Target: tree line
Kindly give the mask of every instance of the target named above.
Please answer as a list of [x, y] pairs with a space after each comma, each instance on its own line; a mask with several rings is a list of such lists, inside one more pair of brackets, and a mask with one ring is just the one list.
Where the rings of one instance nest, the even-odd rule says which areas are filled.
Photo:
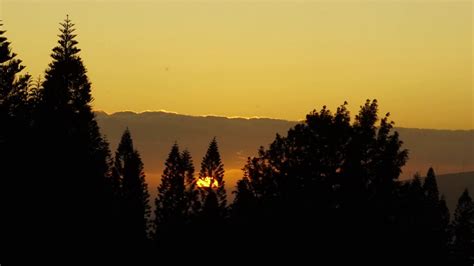
[[73, 23], [67, 18], [61, 23], [58, 45], [52, 49], [51, 60], [43, 78], [35, 81], [27, 74], [22, 74], [24, 66], [12, 51], [4, 30], [0, 30], [0, 181], [2, 201], [1, 238], [8, 246], [0, 255], [7, 258], [19, 250], [41, 250], [46, 256], [58, 253], [71, 256], [102, 254], [153, 258], [155, 253], [165, 257], [177, 252], [207, 256], [222, 254], [278, 259], [293, 254], [319, 261], [359, 261], [463, 265], [471, 265], [474, 261], [474, 203], [467, 190], [460, 197], [452, 220], [443, 195], [438, 190], [434, 169], [430, 168], [424, 178], [417, 174], [410, 182], [397, 179], [409, 156], [388, 114], [379, 118], [377, 100], [367, 100], [352, 122], [346, 102], [333, 113], [327, 107], [309, 113], [304, 121], [289, 130], [286, 136], [277, 135], [268, 148], [260, 147], [256, 156], [249, 159], [243, 169], [245, 173], [233, 192], [235, 199], [229, 205], [224, 177], [225, 173], [216, 138], [212, 140], [202, 161], [200, 171], [196, 174], [191, 154], [174, 143], [167, 158], [156, 198], [152, 205], [140, 154], [134, 146], [130, 130], [126, 129], [113, 156], [108, 143], [101, 133], [91, 106], [91, 85], [80, 53]]

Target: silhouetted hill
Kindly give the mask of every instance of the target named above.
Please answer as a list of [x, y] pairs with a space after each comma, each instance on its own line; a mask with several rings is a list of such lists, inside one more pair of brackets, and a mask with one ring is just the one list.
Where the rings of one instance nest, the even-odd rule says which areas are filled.
[[[152, 195], [159, 183], [164, 162], [172, 144], [177, 141], [181, 148], [188, 148], [193, 157], [195, 166], [199, 169], [201, 160], [212, 137], [216, 136], [226, 170], [226, 177], [228, 189], [233, 190], [236, 180], [240, 179], [242, 175], [241, 170], [248, 156], [253, 156], [260, 145], [267, 146], [274, 138], [276, 133], [284, 134], [297, 122], [274, 119], [260, 118], [247, 119], [243, 118], [230, 118], [214, 116], [191, 116], [165, 112], [145, 112], [141, 113], [127, 112], [120, 112], [112, 114], [97, 111], [97, 116], [102, 131], [107, 137], [111, 144], [111, 149], [115, 150], [121, 134], [126, 126], [130, 127], [137, 147], [142, 154]], [[403, 178], [408, 178], [418, 171], [424, 175], [430, 166], [434, 167], [438, 175], [450, 173], [474, 171], [474, 130], [462, 131], [397, 128], [405, 145], [410, 151], [408, 164], [404, 168]]]
[[418, 170], [423, 176], [429, 167], [433, 167], [437, 174], [458, 173], [463, 172], [474, 171], [474, 130], [442, 130], [424, 129], [396, 128], [405, 144], [404, 146], [409, 149], [409, 160], [404, 169], [403, 177], [410, 177]]

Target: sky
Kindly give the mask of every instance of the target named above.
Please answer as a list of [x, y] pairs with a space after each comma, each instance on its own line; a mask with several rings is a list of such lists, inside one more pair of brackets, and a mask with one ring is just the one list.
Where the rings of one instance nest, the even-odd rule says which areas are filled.
[[397, 126], [423, 128], [450, 129], [474, 129], [473, 60], [473, 1], [400, 0], [292, 1], [182, 0], [178, 1], [152, 0], [94, 0], [59, 1], [45, 0], [0, 0], [0, 16], [14, 51], [27, 67], [26, 71], [36, 77], [42, 74], [50, 61], [51, 50], [56, 44], [59, 24], [68, 14], [76, 25], [81, 54], [93, 84], [94, 108], [110, 113], [127, 110], [138, 112], [149, 110], [167, 110], [183, 114], [278, 118], [290, 120], [302, 120], [309, 111], [326, 105], [333, 109], [347, 100], [354, 114], [367, 98], [379, 100], [382, 112], [390, 112]]

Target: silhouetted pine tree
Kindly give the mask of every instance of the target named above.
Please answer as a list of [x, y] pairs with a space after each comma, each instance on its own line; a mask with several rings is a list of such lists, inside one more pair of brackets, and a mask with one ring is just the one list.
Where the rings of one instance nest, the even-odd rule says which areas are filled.
[[[30, 80], [29, 74], [23, 75], [19, 74], [24, 70], [25, 66], [22, 65], [22, 61], [16, 58], [17, 55], [11, 51], [10, 44], [4, 35], [6, 31], [0, 29], [0, 111], [3, 119], [7, 116], [17, 117], [24, 113], [27, 102], [28, 92], [28, 87]], [[0, 28], [4, 25], [0, 23]], [[4, 129], [8, 129], [8, 127], [4, 127]], [[1, 133], [5, 133], [3, 129]]]
[[[214, 138], [209, 145], [207, 152], [202, 161], [201, 165], [201, 169], [199, 174], [199, 178], [203, 179], [207, 177], [211, 178], [211, 180], [217, 180], [218, 184], [218, 187], [214, 189], [201, 189], [201, 199], [203, 211], [210, 214], [215, 214], [222, 217], [226, 216], [227, 203], [225, 186], [224, 175], [224, 165], [222, 164], [217, 142], [216, 138]], [[212, 197], [208, 199], [209, 195]]]
[[[7, 256], [22, 248], [26, 243], [17, 240], [31, 237], [31, 228], [35, 226], [31, 224], [31, 217], [39, 214], [34, 203], [36, 199], [34, 192], [36, 188], [34, 180], [39, 176], [33, 176], [33, 171], [31, 163], [34, 157], [30, 151], [32, 142], [30, 111], [28, 103], [28, 88], [31, 76], [21, 74], [25, 67], [11, 50], [10, 44], [5, 36], [5, 31], [0, 28], [0, 197], [1, 206], [0, 217], [0, 238], [7, 243], [4, 255], [7, 260]], [[25, 206], [29, 206], [28, 211], [25, 210]], [[0, 22], [0, 27], [4, 25]]]
[[3, 172], [1, 182], [6, 181], [6, 177], [13, 179], [7, 171], [12, 162], [19, 158], [15, 158], [10, 163], [9, 159], [12, 157], [13, 147], [19, 144], [15, 138], [17, 134], [21, 132], [16, 125], [22, 121], [18, 119], [19, 114], [21, 117], [27, 102], [28, 84], [30, 77], [27, 75], [23, 76], [19, 74], [25, 67], [21, 64], [21, 60], [15, 58], [16, 54], [11, 52], [10, 44], [4, 34], [6, 31], [0, 29], [0, 123], [2, 126], [0, 132], [0, 160], [3, 166], [0, 170]]
[[[410, 211], [409, 215], [411, 224], [410, 225], [411, 229], [415, 231], [414, 235], [418, 235], [422, 233], [425, 225], [424, 212], [423, 210], [425, 202], [422, 181], [421, 177], [417, 172], [410, 184], [409, 192], [407, 197], [410, 205]], [[421, 241], [423, 239], [417, 239], [417, 241]], [[423, 238], [421, 236], [417, 238]]]
[[183, 172], [184, 179], [185, 185], [185, 195], [187, 207], [186, 206], [187, 219], [190, 219], [198, 213], [200, 208], [199, 196], [199, 192], [196, 183], [196, 179], [194, 175], [195, 169], [193, 163], [192, 157], [188, 150], [184, 150], [181, 154], [181, 160], [180, 167]]
[[424, 215], [423, 220], [425, 224], [424, 230], [425, 230], [424, 244], [420, 248], [420, 253], [423, 253], [426, 258], [425, 262], [430, 264], [444, 262], [442, 263], [447, 263], [448, 253], [448, 236], [449, 212], [446, 206], [446, 203], [443, 198], [440, 198], [438, 187], [434, 170], [430, 168], [424, 181], [423, 190], [425, 197], [425, 201], [422, 212]]
[[[16, 157], [17, 153], [15, 150], [21, 149], [21, 145], [27, 140], [24, 132], [27, 128], [29, 123], [28, 104], [28, 89], [31, 76], [19, 74], [26, 68], [21, 63], [23, 62], [15, 57], [18, 56], [11, 51], [10, 44], [4, 35], [6, 31], [0, 29], [0, 123], [1, 127], [0, 134], [0, 160], [3, 166], [0, 170], [6, 175], [1, 179], [5, 182], [8, 175], [11, 181], [13, 172], [8, 171], [8, 169], [13, 170], [18, 174], [18, 170], [17, 166], [13, 167], [12, 163], [19, 161], [21, 159]], [[0, 27], [4, 25], [0, 23]], [[4, 185], [2, 188], [6, 188]]]
[[441, 224], [442, 228], [445, 228], [446, 232], [446, 238], [445, 243], [448, 244], [449, 244], [449, 234], [450, 216], [450, 212], [447, 206], [447, 203], [444, 195], [442, 195], [440, 199], [439, 208], [441, 215]]
[[428, 259], [424, 253], [427, 248], [425, 239], [426, 235], [427, 227], [424, 210], [425, 204], [425, 197], [423, 188], [422, 177], [416, 172], [412, 180], [401, 182], [398, 187], [396, 194], [398, 198], [395, 203], [399, 204], [394, 214], [395, 222], [396, 227], [390, 228], [392, 230], [387, 230], [386, 233], [397, 234], [394, 240], [394, 246], [403, 246], [405, 250], [393, 258], [398, 262], [403, 262], [408, 260], [412, 262], [421, 263]]
[[147, 239], [148, 229], [148, 221], [150, 213], [149, 196], [141, 159], [138, 151], [133, 147], [133, 141], [128, 127], [124, 132], [115, 155], [115, 159], [113, 171], [112, 187], [119, 188], [117, 198], [119, 198], [121, 203], [122, 233], [125, 240], [125, 244], [133, 248], [141, 248]]
[[[175, 143], [172, 147], [165, 164], [160, 186], [158, 188], [158, 194], [155, 203], [156, 207], [155, 214], [155, 239], [164, 249], [165, 245], [175, 245], [177, 240], [177, 234], [180, 234], [187, 217], [188, 205], [186, 201], [185, 178], [190, 178], [189, 174], [191, 173], [189, 157], [187, 158], [186, 172], [183, 166], [183, 161], [177, 144]], [[185, 172], [188, 174], [185, 177]], [[172, 236], [176, 237], [174, 240]]]
[[474, 262], [474, 204], [472, 199], [469, 194], [467, 188], [460, 197], [454, 214], [454, 219], [452, 225], [453, 238], [452, 243], [452, 253], [454, 265], [472, 265]]
[[[53, 50], [52, 56], [53, 61], [49, 64], [41, 90], [41, 99], [38, 112], [35, 117], [39, 132], [38, 137], [40, 141], [39, 148], [47, 153], [39, 157], [38, 176], [44, 177], [40, 188], [43, 193], [45, 217], [49, 218], [44, 225], [49, 238], [55, 239], [49, 243], [81, 243], [81, 239], [91, 242], [91, 248], [96, 247], [103, 244], [105, 232], [108, 226], [104, 211], [106, 207], [105, 193], [107, 181], [110, 175], [110, 154], [106, 140], [101, 135], [91, 105], [92, 100], [90, 83], [77, 46], [74, 24], [67, 18], [61, 25], [58, 44]], [[71, 234], [63, 234], [67, 230]], [[67, 245], [61, 245], [62, 249]]]
[[425, 192], [425, 195], [427, 199], [431, 204], [436, 205], [439, 200], [439, 192], [436, 179], [435, 173], [433, 168], [429, 168], [428, 172], [423, 185], [423, 188]]

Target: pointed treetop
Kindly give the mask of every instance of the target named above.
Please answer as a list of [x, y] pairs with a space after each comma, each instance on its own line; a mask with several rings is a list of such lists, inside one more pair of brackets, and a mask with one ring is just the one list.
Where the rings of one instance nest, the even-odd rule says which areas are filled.
[[[14, 56], [15, 58], [15, 54], [11, 54], [11, 51], [9, 47], [10, 43], [8, 42], [6, 37], [3, 36], [3, 34], [7, 31], [1, 30], [0, 31], [0, 64], [12, 59]], [[2, 22], [1, 24], [0, 22], [0, 27], [3, 26]]]
[[87, 71], [79, 54], [80, 50], [77, 46], [78, 42], [75, 40], [74, 25], [68, 17], [61, 24], [58, 45], [52, 49], [51, 56], [53, 59], [46, 71], [45, 80], [43, 84], [44, 90], [44, 99], [43, 104], [45, 108], [54, 112], [62, 112], [89, 113], [92, 117], [92, 108], [90, 104], [93, 99], [91, 92], [91, 84], [87, 76]]
[[427, 173], [423, 187], [426, 196], [433, 202], [437, 202], [439, 199], [439, 191], [435, 174], [433, 168], [430, 168]]
[[52, 56], [55, 60], [59, 61], [66, 60], [77, 55], [81, 50], [75, 46], [79, 43], [75, 39], [77, 35], [72, 33], [76, 30], [74, 28], [75, 24], [73, 24], [67, 15], [66, 19], [61, 23], [60, 33], [62, 33], [57, 36], [61, 39], [58, 40], [59, 46], [54, 48]]
[[192, 157], [188, 149], [184, 149], [181, 154], [181, 159], [184, 167], [186, 167], [188, 171], [191, 170], [194, 172], [194, 169]]
[[170, 154], [174, 154], [174, 153], [178, 154], [180, 153], [179, 149], [179, 145], [178, 144], [176, 140], [172, 146], [172, 148]]
[[[2, 35], [6, 33], [6, 31], [0, 29], [0, 64], [5, 62], [11, 60], [16, 57], [16, 54], [11, 52], [10, 45], [11, 43], [6, 40], [8, 39]], [[19, 66], [19, 68], [17, 72], [19, 72], [24, 68], [23, 66]], [[16, 60], [17, 63], [20, 64], [22, 60]], [[0, 19], [0, 27], [4, 26], [3, 25]]]
[[133, 144], [133, 142], [129, 128], [127, 127], [122, 135], [121, 140], [118, 147], [117, 152], [117, 154], [128, 154], [133, 153], [134, 149]]
[[[23, 75], [18, 75], [25, 67], [21, 63], [23, 62], [20, 60], [15, 58], [16, 54], [11, 51], [10, 44], [5, 36], [2, 35], [7, 31], [0, 30], [0, 103], [2, 105], [7, 98], [24, 99], [24, 101], [27, 96], [27, 92], [29, 84], [30, 78], [29, 74]], [[3, 25], [0, 20], [0, 26], [4, 26]]]
[[181, 154], [181, 161], [183, 169], [185, 172], [186, 177], [186, 181], [189, 182], [189, 183], [194, 181], [194, 170], [193, 161], [192, 157], [190, 153], [186, 148]]
[[435, 177], [435, 173], [433, 168], [431, 167], [430, 167], [427, 173], [427, 177]]
[[182, 152], [182, 157], [185, 158], [191, 158], [191, 155], [188, 149], [186, 147]]
[[165, 168], [163, 177], [164, 176], [168, 176], [172, 174], [177, 174], [177, 169], [178, 169], [181, 158], [181, 156], [177, 142], [175, 142], [172, 146], [172, 147], [165, 162]]
[[216, 138], [215, 136], [210, 143], [207, 151], [203, 159], [202, 158], [201, 169], [199, 176], [200, 178], [204, 178], [208, 177], [214, 179], [215, 179], [219, 182], [219, 186], [223, 185], [224, 170], [224, 166], [221, 159]]
[[467, 188], [463, 191], [463, 192], [461, 196], [458, 201], [459, 206], [460, 205], [469, 204], [473, 204], [472, 199]]

